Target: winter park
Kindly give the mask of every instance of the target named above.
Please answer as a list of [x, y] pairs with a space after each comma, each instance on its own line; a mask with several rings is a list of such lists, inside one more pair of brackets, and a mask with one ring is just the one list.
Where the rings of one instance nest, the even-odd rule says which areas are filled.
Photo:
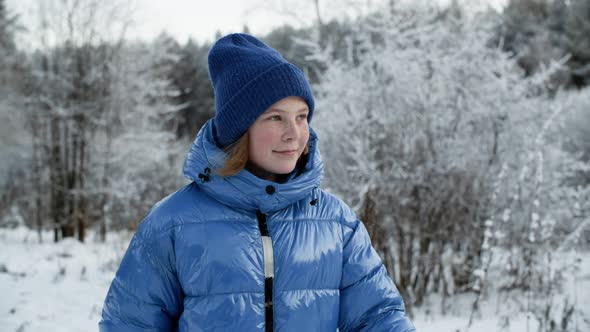
[[139, 0], [0, 0], [0, 331], [213, 331], [590, 332], [590, 0], [277, 0], [161, 1]]

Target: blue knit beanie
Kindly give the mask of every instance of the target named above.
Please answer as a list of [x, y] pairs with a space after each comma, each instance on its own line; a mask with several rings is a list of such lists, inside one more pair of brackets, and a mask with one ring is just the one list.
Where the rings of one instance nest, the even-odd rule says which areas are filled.
[[314, 101], [311, 89], [302, 71], [294, 65], [286, 61], [279, 52], [271, 48], [253, 36], [241, 33], [225, 35], [215, 43], [208, 54], [209, 75], [213, 86], [215, 97], [215, 117], [213, 121], [217, 143], [222, 147], [226, 147], [241, 137], [262, 113], [279, 100], [291, 96], [298, 96], [304, 99], [308, 105], [309, 109], [308, 121], [310, 121], [314, 110]]

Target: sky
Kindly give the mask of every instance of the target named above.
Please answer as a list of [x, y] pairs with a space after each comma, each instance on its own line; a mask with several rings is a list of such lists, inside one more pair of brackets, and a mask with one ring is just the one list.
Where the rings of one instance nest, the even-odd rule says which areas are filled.
[[[191, 38], [200, 42], [210, 42], [214, 40], [216, 32], [225, 33], [243, 31], [243, 26], [247, 26], [252, 34], [264, 34], [270, 31], [275, 27], [287, 24], [298, 27], [312, 23], [315, 19], [314, 0], [165, 0], [130, 0], [136, 8], [133, 12], [134, 22], [126, 34], [131, 38], [151, 39], [164, 31], [174, 36], [181, 42]], [[335, 17], [341, 18], [345, 16], [354, 17], [367, 12], [377, 4], [386, 0], [320, 0], [320, 15], [326, 21]], [[36, 15], [33, 8], [39, 4], [36, 0], [6, 0], [7, 9], [20, 13], [22, 21], [26, 22]], [[477, 2], [488, 3], [495, 8], [499, 8], [508, 0], [457, 0], [470, 4]], [[442, 6], [452, 0], [397, 0], [402, 2], [415, 1], [431, 2], [435, 1]], [[24, 41], [33, 39], [24, 32], [19, 37]], [[107, 0], [103, 2], [114, 1], [130, 1], [126, 0]], [[64, 0], [72, 2], [76, 0]]]
[[[299, 27], [314, 21], [315, 15], [313, 8], [314, 0], [206, 0], [169, 0], [165, 1], [151, 0], [138, 0], [145, 18], [144, 23], [138, 32], [141, 37], [148, 37], [156, 35], [164, 29], [181, 40], [191, 37], [200, 41], [212, 41], [218, 29], [222, 34], [242, 31], [246, 24], [253, 34], [263, 34], [271, 31], [273, 27], [288, 24]], [[353, 17], [366, 12], [373, 6], [384, 1], [376, 0], [325, 0], [320, 2], [320, 15], [326, 20], [336, 17]], [[507, 0], [484, 0], [497, 9]], [[405, 0], [409, 1], [435, 1], [442, 5], [448, 4], [451, 0]], [[465, 0], [472, 2], [480, 0]]]
[[244, 26], [248, 26], [251, 32], [257, 34], [269, 32], [273, 27], [285, 23], [294, 23], [292, 19], [288, 19], [262, 1], [254, 0], [169, 0], [165, 1], [143, 0], [137, 0], [143, 9], [140, 13], [145, 19], [137, 31], [137, 35], [144, 38], [154, 36], [165, 30], [181, 40], [185, 40], [190, 37], [201, 42], [214, 40], [215, 32], [219, 31], [223, 34], [231, 32], [242, 31]]

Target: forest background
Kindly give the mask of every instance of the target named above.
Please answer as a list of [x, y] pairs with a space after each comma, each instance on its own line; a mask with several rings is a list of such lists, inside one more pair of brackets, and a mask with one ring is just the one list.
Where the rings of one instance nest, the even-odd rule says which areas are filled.
[[[575, 331], [590, 329], [590, 312], [584, 298], [590, 298], [590, 253], [590, 0], [509, 0], [499, 9], [486, 6], [486, 1], [452, 1], [444, 5], [423, 1], [365, 2], [357, 14], [326, 18], [325, 9], [339, 5], [328, 1], [284, 2], [273, 9], [294, 17], [305, 7], [304, 25], [278, 25], [259, 37], [305, 71], [312, 84], [318, 104], [312, 125], [321, 138], [320, 147], [326, 165], [324, 187], [353, 205], [406, 302], [408, 312], [418, 323], [447, 321], [450, 331], [473, 328], [479, 322], [491, 331], [502, 330]], [[86, 0], [43, 1], [23, 18], [0, 0], [0, 244], [0, 279], [6, 290], [15, 289], [14, 297], [3, 298], [0, 325], [24, 332], [42, 320], [18, 301], [27, 281], [38, 283], [41, 266], [55, 276], [47, 280], [49, 289], [71, 274], [88, 283], [88, 270], [95, 269], [111, 279], [130, 236], [152, 205], [187, 182], [181, 175], [182, 162], [201, 125], [214, 114], [213, 91], [208, 77], [207, 56], [211, 41], [180, 40], [164, 32], [149, 40], [129, 37], [135, 10], [130, 2]], [[93, 302], [102, 303], [109, 282], [93, 295]], [[89, 321], [96, 321], [101, 308], [92, 307]], [[86, 253], [103, 251], [103, 261]], [[354, 0], [345, 4], [355, 13]], [[39, 265], [35, 259], [53, 262]], [[65, 257], [77, 262], [71, 267]]]

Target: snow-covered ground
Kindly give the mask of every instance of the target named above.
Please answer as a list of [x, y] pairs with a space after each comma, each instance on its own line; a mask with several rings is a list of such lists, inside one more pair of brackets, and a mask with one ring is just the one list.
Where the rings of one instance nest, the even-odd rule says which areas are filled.
[[97, 242], [92, 235], [85, 245], [73, 239], [67, 239], [56, 244], [52, 242], [52, 236], [50, 232], [43, 234], [44, 243], [39, 244], [37, 233], [20, 228], [15, 230], [0, 229], [0, 278], [0, 331], [6, 332], [45, 331], [82, 331], [86, 332], [99, 330], [97, 324], [99, 319], [103, 301], [116, 269], [131, 236], [130, 234], [109, 234], [108, 242], [104, 244]]
[[[22, 228], [10, 230], [0, 228], [0, 331], [65, 331], [96, 331], [104, 298], [119, 262], [132, 234], [110, 233], [106, 244], [100, 243], [91, 232], [85, 245], [71, 238], [54, 245], [51, 233], [43, 234], [44, 243], [39, 244], [37, 234]], [[415, 312], [414, 323], [420, 332], [506, 331], [510, 332], [535, 331], [537, 326], [534, 317], [530, 317], [527, 330], [527, 316], [514, 305], [507, 307], [509, 302], [493, 293], [482, 303], [481, 312], [471, 327], [467, 329], [473, 294], [464, 294], [447, 301], [445, 307], [446, 315], [442, 315], [442, 300], [436, 296], [430, 297], [425, 305]], [[576, 316], [579, 331], [590, 331], [590, 252], [582, 256], [581, 269], [570, 287], [575, 287], [576, 300], [579, 311]], [[510, 324], [505, 329], [500, 326], [501, 315], [510, 316]]]

